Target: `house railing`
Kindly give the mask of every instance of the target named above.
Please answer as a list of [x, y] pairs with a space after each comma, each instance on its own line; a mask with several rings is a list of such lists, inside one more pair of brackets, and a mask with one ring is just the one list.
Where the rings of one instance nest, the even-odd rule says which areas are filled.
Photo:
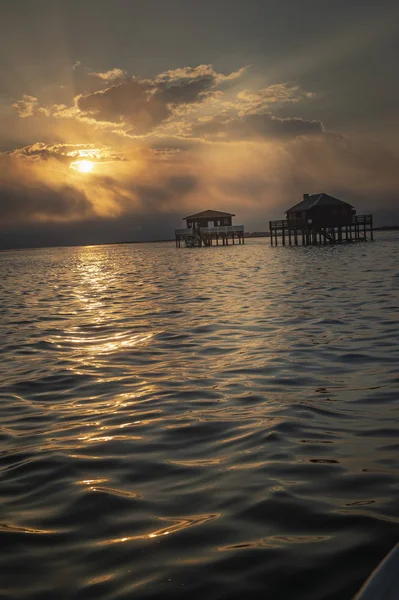
[[372, 215], [370, 214], [366, 214], [368, 215], [357, 215], [353, 217], [353, 223], [356, 224], [371, 224], [373, 221]]
[[244, 225], [235, 225], [233, 226], [205, 227], [201, 227], [198, 231], [198, 229], [187, 228], [175, 229], [175, 236], [194, 236], [199, 233], [207, 235], [225, 235], [244, 232]]
[[[286, 220], [275, 220], [269, 222], [270, 229], [293, 229], [297, 228], [300, 229], [304, 228], [308, 229], [312, 228], [312, 219], [304, 219], [290, 220], [284, 219]], [[359, 225], [372, 224], [373, 220], [371, 213], [366, 215], [353, 215], [351, 225]], [[343, 223], [330, 224], [328, 223], [322, 224], [319, 222], [314, 223], [317, 227], [342, 226], [350, 225], [350, 223], [343, 222]]]
[[276, 229], [283, 228], [288, 228], [288, 220], [275, 220], [269, 222], [270, 226], [270, 228]]
[[220, 234], [225, 235], [229, 233], [237, 233], [244, 232], [244, 226], [242, 225], [236, 225], [234, 226], [230, 226], [208, 227], [201, 227], [200, 230], [201, 233], [210, 235], [215, 234]]

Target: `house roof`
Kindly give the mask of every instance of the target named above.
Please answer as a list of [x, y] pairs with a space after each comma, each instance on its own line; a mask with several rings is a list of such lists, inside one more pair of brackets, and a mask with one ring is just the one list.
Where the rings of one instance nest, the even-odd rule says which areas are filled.
[[216, 218], [231, 217], [235, 216], [234, 214], [230, 213], [208, 209], [188, 216], [184, 218], [184, 220], [191, 219], [199, 218], [208, 219]]
[[344, 205], [349, 206], [353, 208], [349, 203], [345, 202], [327, 194], [323, 193], [309, 195], [307, 198], [306, 198], [286, 211], [284, 212], [294, 212], [305, 211], [310, 209], [316, 206], [322, 206], [324, 207], [329, 206]]

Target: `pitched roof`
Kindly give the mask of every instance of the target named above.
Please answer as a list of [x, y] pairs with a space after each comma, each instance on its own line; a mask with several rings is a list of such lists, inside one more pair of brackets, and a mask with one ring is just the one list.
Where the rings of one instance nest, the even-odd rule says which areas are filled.
[[315, 206], [328, 206], [345, 205], [349, 206], [353, 208], [349, 203], [345, 202], [327, 194], [323, 193], [309, 195], [307, 198], [306, 198], [286, 211], [284, 212], [297, 212], [305, 210], [309, 210]]
[[184, 220], [196, 218], [210, 219], [215, 218], [231, 217], [236, 215], [230, 213], [224, 212], [208, 209], [184, 218]]

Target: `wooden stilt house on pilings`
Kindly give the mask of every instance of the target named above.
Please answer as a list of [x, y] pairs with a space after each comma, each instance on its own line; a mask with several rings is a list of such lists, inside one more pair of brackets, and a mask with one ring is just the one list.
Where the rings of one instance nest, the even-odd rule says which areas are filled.
[[244, 244], [244, 225], [232, 225], [232, 218], [235, 214], [209, 209], [183, 218], [186, 222], [186, 228], [175, 230], [176, 247], [180, 247], [182, 243], [187, 247], [196, 247], [218, 245], [229, 245], [229, 242], [233, 244]]
[[373, 219], [371, 214], [361, 215], [356, 215], [356, 211], [353, 206], [325, 193], [311, 195], [305, 193], [302, 201], [286, 211], [286, 220], [269, 221], [271, 245], [278, 245], [280, 238], [282, 245], [323, 245], [348, 242], [373, 241]]

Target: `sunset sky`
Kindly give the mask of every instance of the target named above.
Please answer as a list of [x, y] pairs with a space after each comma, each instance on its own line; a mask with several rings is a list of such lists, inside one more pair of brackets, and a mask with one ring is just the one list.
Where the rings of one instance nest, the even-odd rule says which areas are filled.
[[300, 201], [303, 193], [325, 192], [354, 204], [359, 212], [373, 211], [377, 224], [399, 223], [399, 79], [397, 75], [399, 3], [389, 0], [279, 0], [2, 0], [0, 17], [0, 247], [94, 243], [171, 238], [186, 214], [209, 208], [234, 212], [236, 224], [244, 224], [247, 231], [267, 229], [269, 219], [281, 218], [287, 208]]

